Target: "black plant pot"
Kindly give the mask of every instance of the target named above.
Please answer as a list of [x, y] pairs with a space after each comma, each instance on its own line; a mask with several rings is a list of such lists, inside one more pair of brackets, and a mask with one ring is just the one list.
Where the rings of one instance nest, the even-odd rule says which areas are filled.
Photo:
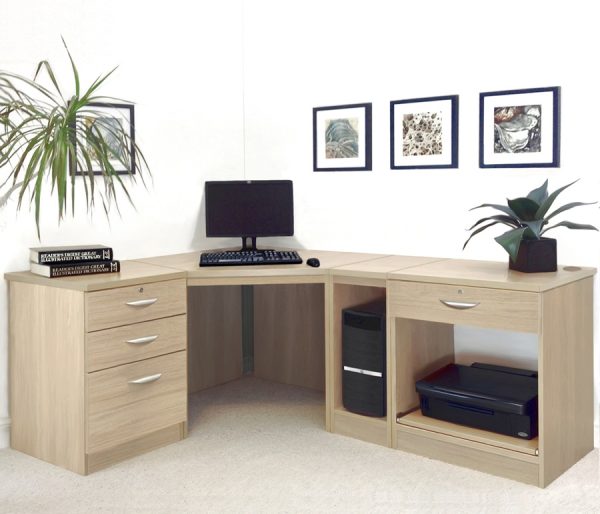
[[509, 260], [509, 269], [528, 273], [539, 272], [552, 272], [557, 270], [557, 251], [556, 240], [551, 238], [542, 238], [540, 239], [524, 239], [521, 241], [516, 261]]

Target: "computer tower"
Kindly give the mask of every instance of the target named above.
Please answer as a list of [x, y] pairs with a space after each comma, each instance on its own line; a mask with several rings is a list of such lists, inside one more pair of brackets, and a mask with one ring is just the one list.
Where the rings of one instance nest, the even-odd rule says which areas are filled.
[[342, 399], [344, 407], [349, 411], [368, 416], [381, 417], [386, 416], [386, 332], [385, 301], [383, 300], [342, 310]]

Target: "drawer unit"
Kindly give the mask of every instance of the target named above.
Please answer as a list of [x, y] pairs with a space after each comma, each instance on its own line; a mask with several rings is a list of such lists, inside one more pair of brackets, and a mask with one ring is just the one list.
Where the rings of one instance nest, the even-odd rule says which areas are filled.
[[30, 274], [23, 274], [24, 280], [10, 283], [11, 320], [11, 446], [20, 451], [81, 474], [87, 474], [161, 446], [184, 439], [187, 432], [187, 294], [183, 274], [164, 268], [122, 261], [121, 273], [104, 276], [86, 276], [63, 279], [41, 280]]
[[185, 422], [187, 418], [186, 352], [182, 351], [88, 374], [87, 381], [88, 415], [87, 432], [87, 451], [90, 453], [120, 444], [173, 424]]
[[[86, 446], [88, 469], [98, 469], [100, 462], [108, 464], [151, 448], [158, 436], [169, 430], [176, 441], [184, 436], [187, 419], [187, 367], [186, 336], [187, 328], [185, 279], [177, 279], [92, 292], [85, 294], [86, 332], [85, 338], [86, 358]], [[179, 430], [171, 431], [176, 426]]]
[[457, 286], [442, 284], [395, 281], [388, 282], [388, 301], [390, 318], [395, 317], [456, 324], [460, 324], [537, 333], [539, 325], [539, 297], [536, 293], [477, 287]]
[[86, 328], [88, 332], [160, 318], [186, 313], [186, 285], [184, 279], [178, 279], [99, 291], [86, 294], [85, 302], [86, 322]]
[[86, 334], [86, 371], [91, 372], [164, 354], [186, 349], [186, 331], [187, 327], [185, 314], [149, 321], [93, 332]]

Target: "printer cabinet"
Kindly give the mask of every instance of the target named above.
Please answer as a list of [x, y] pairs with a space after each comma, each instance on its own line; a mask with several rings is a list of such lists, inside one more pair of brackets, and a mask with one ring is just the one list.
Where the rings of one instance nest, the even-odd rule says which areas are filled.
[[[392, 426], [392, 447], [544, 487], [593, 449], [592, 286], [594, 270], [562, 267], [557, 273], [527, 274], [509, 271], [502, 263], [451, 260], [412, 268], [410, 276], [391, 274], [387, 289], [390, 348], [392, 366], [389, 387], [392, 393], [391, 405], [396, 419]], [[524, 440], [423, 416], [418, 408], [419, 402], [414, 383], [447, 364], [454, 362], [454, 324], [535, 333], [538, 340], [538, 384], [539, 436], [531, 440]]]
[[10, 281], [10, 376], [11, 446], [15, 449], [81, 474], [86, 474], [123, 459], [181, 439], [186, 435], [187, 409], [186, 336], [186, 300], [185, 279], [161, 280], [120, 287], [118, 282], [94, 283], [95, 291], [69, 289], [69, 285], [85, 287], [84, 280], [47, 282], [28, 277], [29, 282]]

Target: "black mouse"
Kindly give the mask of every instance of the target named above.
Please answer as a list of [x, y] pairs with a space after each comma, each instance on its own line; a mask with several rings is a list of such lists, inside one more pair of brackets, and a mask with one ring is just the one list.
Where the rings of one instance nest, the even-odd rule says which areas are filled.
[[315, 268], [320, 266], [320, 262], [318, 258], [313, 258], [315, 257], [307, 259], [306, 263], [308, 266], [315, 267]]

